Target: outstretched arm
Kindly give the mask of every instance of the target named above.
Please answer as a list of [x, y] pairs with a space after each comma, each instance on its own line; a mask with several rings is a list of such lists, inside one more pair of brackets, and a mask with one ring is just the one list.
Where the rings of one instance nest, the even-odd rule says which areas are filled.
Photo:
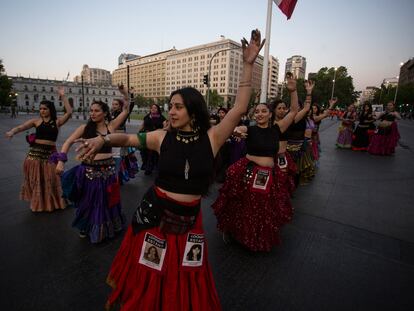
[[36, 123], [35, 123], [37, 119], [31, 119], [18, 126], [13, 128], [9, 131], [5, 133], [6, 137], [10, 138], [10, 139], [15, 135], [21, 132], [29, 129], [36, 126]]
[[123, 96], [123, 109], [121, 113], [113, 120], [109, 123], [110, 130], [114, 131], [118, 129], [123, 122], [125, 121], [133, 107], [131, 108], [130, 109], [128, 91], [125, 89], [123, 85], [119, 85], [118, 87], [119, 91]]
[[295, 117], [297, 114], [299, 109], [298, 100], [297, 90], [296, 85], [296, 81], [291, 73], [286, 74], [287, 84], [287, 88], [290, 94], [290, 96], [291, 100], [289, 113], [281, 120], [277, 122], [281, 132], [285, 132], [292, 122], [294, 122]]
[[333, 109], [337, 102], [337, 98], [334, 98], [329, 100], [329, 105], [328, 109], [324, 110], [325, 111], [321, 114], [317, 116], [313, 116], [314, 121], [317, 122], [318, 122], [327, 117], [328, 117]]
[[246, 111], [252, 90], [252, 76], [254, 63], [263, 45], [265, 40], [262, 41], [260, 31], [256, 29], [252, 31], [250, 42], [249, 44], [245, 38], [241, 39], [243, 54], [243, 69], [241, 78], [239, 83], [234, 107], [229, 111], [221, 122], [217, 125], [212, 127], [208, 132], [212, 146], [213, 152], [215, 156], [220, 148], [231, 134], [243, 115]]
[[[66, 140], [62, 146], [61, 151], [61, 153], [67, 154], [71, 147], [75, 141], [77, 139], [81, 137], [84, 131], [86, 125], [82, 125], [76, 129]], [[59, 160], [56, 167], [56, 173], [60, 175], [61, 174], [63, 173], [64, 169], [64, 162], [63, 160]]]
[[61, 117], [57, 118], [57, 126], [59, 127], [65, 124], [69, 119], [72, 113], [73, 109], [64, 93], [64, 88], [63, 86], [59, 86], [58, 89], [58, 94], [62, 100], [64, 104], [65, 110], [65, 114]]
[[314, 86], [314, 82], [310, 80], [306, 81], [305, 82], [305, 88], [307, 93], [304, 105], [304, 107], [296, 114], [295, 119], [295, 123], [299, 122], [301, 120], [306, 116], [309, 111], [311, 107], [312, 95], [313, 88]]

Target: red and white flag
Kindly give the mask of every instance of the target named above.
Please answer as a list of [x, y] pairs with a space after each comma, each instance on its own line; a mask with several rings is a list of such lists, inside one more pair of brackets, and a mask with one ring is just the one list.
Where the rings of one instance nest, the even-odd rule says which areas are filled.
[[275, 3], [280, 9], [287, 17], [289, 20], [294, 10], [297, 0], [273, 0]]

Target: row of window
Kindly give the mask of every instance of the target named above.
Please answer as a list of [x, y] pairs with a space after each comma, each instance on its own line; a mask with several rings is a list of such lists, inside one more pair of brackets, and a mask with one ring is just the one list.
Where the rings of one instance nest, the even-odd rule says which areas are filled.
[[[86, 94], [89, 94], [89, 88], [87, 87], [84, 88]], [[42, 86], [41, 89], [42, 92], [46, 92], [46, 87]], [[24, 85], [24, 91], [29, 91], [27, 85]], [[33, 86], [33, 91], [38, 91], [36, 85]], [[53, 93], [54, 93], [54, 88], [52, 87], [50, 87], [50, 92]], [[72, 92], [72, 88], [68, 88], [68, 93], [71, 94]], [[82, 90], [80, 87], [78, 90], [79, 94], [83, 93], [82, 92]], [[104, 92], [104, 95], [108, 95], [108, 91], [106, 89]], [[99, 90], [98, 93], [98, 95], [103, 95], [101, 90]], [[92, 89], [92, 94], [96, 94], [95, 89]], [[112, 91], [112, 95], [116, 96], [115, 95], [115, 91]]]

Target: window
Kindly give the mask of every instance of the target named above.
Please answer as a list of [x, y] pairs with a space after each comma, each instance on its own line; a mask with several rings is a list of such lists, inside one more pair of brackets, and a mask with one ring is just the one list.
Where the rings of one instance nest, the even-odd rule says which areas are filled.
[[27, 91], [28, 89], [27, 85], [24, 85], [24, 90]]

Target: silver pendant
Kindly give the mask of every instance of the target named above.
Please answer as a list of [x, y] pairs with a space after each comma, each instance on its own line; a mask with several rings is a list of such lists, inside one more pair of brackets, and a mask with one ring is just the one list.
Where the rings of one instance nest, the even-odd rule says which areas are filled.
[[185, 166], [184, 170], [185, 180], [188, 180], [189, 176], [190, 165], [189, 164], [188, 159], [186, 159]]

